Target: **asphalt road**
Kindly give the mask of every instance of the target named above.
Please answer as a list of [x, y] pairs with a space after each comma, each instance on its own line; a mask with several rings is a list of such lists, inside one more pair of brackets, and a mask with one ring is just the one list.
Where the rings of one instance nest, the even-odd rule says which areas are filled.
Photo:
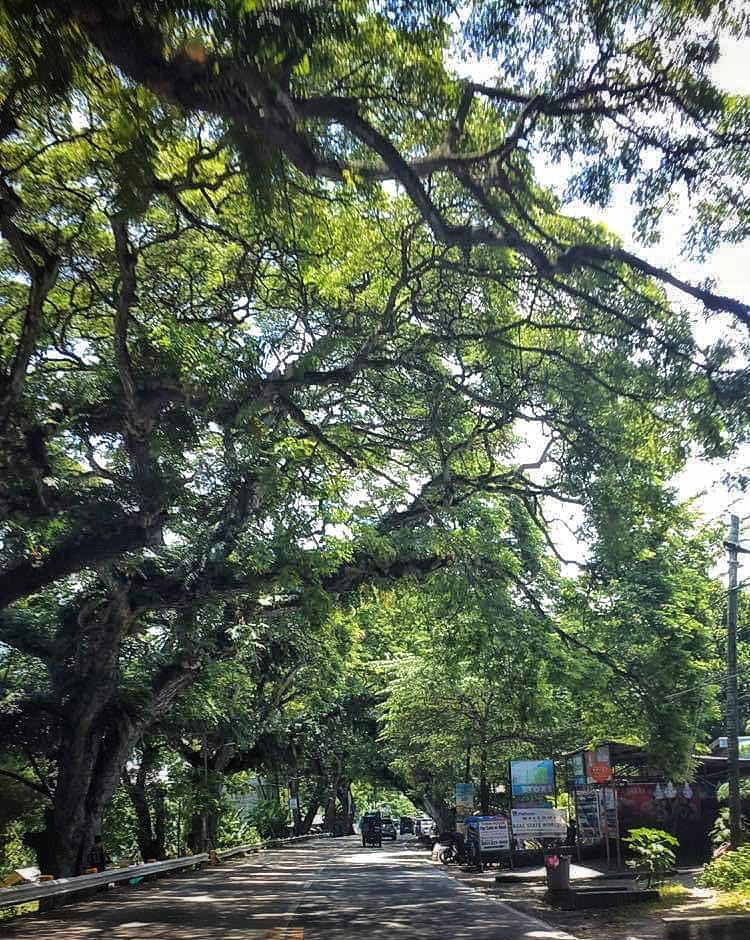
[[128, 889], [116, 889], [70, 907], [0, 925], [1, 940], [225, 940], [339, 940], [395, 938], [470, 940], [560, 940], [568, 936], [460, 884], [442, 869], [431, 865], [425, 853], [410, 841], [364, 850], [355, 838], [331, 840], [322, 839], [194, 873], [187, 873]]

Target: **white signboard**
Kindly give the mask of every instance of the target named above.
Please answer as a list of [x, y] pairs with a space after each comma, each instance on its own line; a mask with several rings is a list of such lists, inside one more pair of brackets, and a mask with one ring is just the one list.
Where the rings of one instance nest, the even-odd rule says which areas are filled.
[[482, 820], [478, 822], [479, 836], [479, 844], [481, 850], [506, 850], [510, 848], [510, 838], [508, 820], [503, 818], [498, 818], [489, 820]]
[[566, 837], [568, 823], [566, 810], [550, 808], [529, 808], [527, 809], [512, 809], [511, 814], [511, 819], [514, 837], [524, 840], [537, 839], [554, 839]]

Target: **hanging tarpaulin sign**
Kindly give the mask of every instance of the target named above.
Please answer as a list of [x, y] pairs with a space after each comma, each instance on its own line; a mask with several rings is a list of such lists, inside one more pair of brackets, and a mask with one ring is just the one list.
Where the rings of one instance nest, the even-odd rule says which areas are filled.
[[455, 783], [455, 797], [456, 811], [457, 815], [468, 815], [472, 814], [474, 806], [474, 795], [472, 783]]
[[564, 840], [567, 835], [568, 823], [567, 812], [561, 809], [547, 808], [526, 808], [522, 809], [511, 809], [511, 821], [514, 837], [521, 840], [544, 839], [557, 839]]
[[580, 839], [584, 842], [598, 842], [602, 838], [599, 796], [598, 790], [584, 790], [577, 793], [576, 798], [578, 828]]
[[466, 818], [472, 816], [474, 809], [474, 798], [473, 783], [455, 783], [455, 793], [456, 813], [455, 822], [456, 830], [465, 835], [466, 829]]
[[555, 797], [555, 779], [554, 762], [550, 759], [544, 760], [523, 760], [511, 761], [511, 790], [514, 803], [544, 805], [546, 797]]
[[569, 770], [572, 783], [575, 788], [581, 788], [586, 786], [586, 771], [583, 752], [578, 752], [571, 756], [569, 764]]
[[504, 817], [495, 817], [490, 819], [483, 819], [478, 821], [479, 841], [480, 850], [509, 850], [510, 846], [509, 820]]

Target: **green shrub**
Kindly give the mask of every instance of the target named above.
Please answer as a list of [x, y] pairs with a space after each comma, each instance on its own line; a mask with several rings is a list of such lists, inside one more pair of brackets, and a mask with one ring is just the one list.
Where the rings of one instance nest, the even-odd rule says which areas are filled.
[[[710, 833], [712, 844], [717, 847], [729, 842], [729, 810], [727, 805], [728, 799], [728, 784], [724, 783], [717, 788], [717, 797], [721, 807], [719, 814]], [[742, 813], [740, 823], [743, 834], [747, 834], [748, 828], [748, 816], [750, 812], [750, 779], [742, 779], [740, 783], [740, 789]]]
[[246, 820], [231, 805], [224, 805], [219, 816], [216, 838], [216, 848], [226, 848], [260, 842], [261, 838], [256, 826]]
[[735, 850], [730, 851], [710, 862], [705, 866], [698, 880], [699, 884], [703, 887], [714, 888], [726, 891], [734, 890], [744, 883], [750, 881], [750, 845], [744, 845]]
[[634, 870], [637, 879], [645, 881], [647, 887], [664, 880], [662, 876], [672, 869], [676, 861], [675, 850], [680, 846], [677, 838], [671, 834], [662, 830], [644, 827], [630, 830], [628, 836], [623, 840], [635, 857], [626, 863]]
[[258, 803], [253, 809], [251, 815], [251, 821], [263, 840], [286, 837], [289, 823], [289, 816], [286, 806], [274, 800], [266, 800]]
[[730, 835], [729, 822], [729, 811], [726, 807], [720, 810], [716, 820], [710, 832], [711, 843], [717, 847], [729, 842]]

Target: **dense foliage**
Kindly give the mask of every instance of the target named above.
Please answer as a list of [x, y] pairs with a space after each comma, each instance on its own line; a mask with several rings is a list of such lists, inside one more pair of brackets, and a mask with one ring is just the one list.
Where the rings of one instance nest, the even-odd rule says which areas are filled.
[[715, 859], [705, 866], [699, 878], [700, 886], [728, 891], [742, 888], [746, 890], [750, 885], [750, 846], [744, 845], [737, 849], [728, 852]]
[[[351, 825], [359, 786], [385, 786], [443, 803], [468, 750], [484, 799], [505, 758], [609, 733], [658, 743], [661, 765], [683, 771], [714, 691], [716, 610], [709, 576], [716, 534], [698, 532], [668, 483], [691, 453], [725, 455], [746, 434], [746, 305], [681, 280], [625, 250], [613, 232], [571, 214], [534, 178], [535, 159], [572, 160], [571, 194], [602, 203], [619, 180], [632, 182], [643, 239], [650, 237], [680, 186], [700, 193], [689, 242], [698, 250], [746, 233], [747, 107], [710, 84], [719, 35], [741, 29], [723, 4], [625, 4], [599, 14], [590, 6], [472, 3], [465, 22], [448, 27], [446, 2], [113, 2], [106, 12], [87, 0], [6, 0], [0, 7], [0, 289], [3, 301], [0, 343], [0, 775], [33, 795], [28, 841], [46, 872], [80, 871], [108, 806], [144, 855], [219, 840], [227, 788], [253, 770], [296, 792], [293, 827], [307, 829], [322, 806], [330, 827]], [[549, 520], [557, 505], [579, 507], [590, 559], [580, 578], [563, 578]], [[689, 302], [736, 319], [725, 341], [703, 350], [692, 337]], [[455, 77], [456, 47], [498, 59], [498, 82], [484, 86]]]

